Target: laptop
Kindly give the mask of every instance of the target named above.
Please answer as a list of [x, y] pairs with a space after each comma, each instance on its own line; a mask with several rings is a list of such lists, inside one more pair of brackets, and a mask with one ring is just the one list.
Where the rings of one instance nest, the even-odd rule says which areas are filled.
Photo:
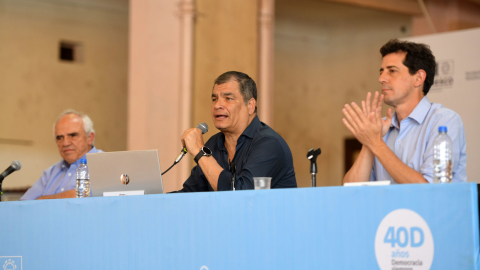
[[146, 194], [163, 194], [164, 192], [158, 154], [158, 150], [125, 151], [96, 153], [87, 153], [87, 164], [89, 169], [91, 193], [92, 197], [105, 196], [141, 195]]

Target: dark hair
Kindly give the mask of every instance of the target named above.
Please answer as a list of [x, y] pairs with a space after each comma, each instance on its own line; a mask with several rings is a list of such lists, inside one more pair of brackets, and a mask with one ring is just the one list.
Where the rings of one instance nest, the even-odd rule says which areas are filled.
[[426, 96], [434, 82], [434, 78], [436, 69], [436, 65], [435, 58], [431, 51], [429, 46], [425, 44], [416, 43], [407, 41], [400, 41], [397, 39], [392, 39], [381, 47], [380, 51], [383, 57], [391, 53], [404, 52], [406, 53], [405, 59], [403, 63], [409, 70], [409, 74], [414, 75], [420, 68], [426, 72], [426, 78], [424, 83], [423, 92]]
[[[230, 80], [234, 80], [238, 83], [240, 92], [244, 100], [244, 104], [247, 105], [249, 100], [253, 97], [257, 102], [257, 89], [255, 81], [246, 74], [241, 72], [233, 71], [228, 71], [219, 76], [215, 81], [213, 85], [220, 85], [229, 82]], [[257, 113], [257, 105], [255, 108], [255, 113]]]

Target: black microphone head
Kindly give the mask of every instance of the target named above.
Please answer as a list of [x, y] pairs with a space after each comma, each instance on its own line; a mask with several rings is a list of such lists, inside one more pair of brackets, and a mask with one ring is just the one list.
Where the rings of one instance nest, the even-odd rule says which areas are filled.
[[21, 163], [17, 160], [16, 160], [11, 163], [11, 167], [16, 171], [20, 170], [21, 168]]
[[316, 157], [321, 154], [321, 149], [319, 148], [315, 150], [313, 149], [315, 148], [311, 148], [308, 152], [307, 155], [307, 159], [311, 160], [313, 160], [311, 159], [316, 160]]
[[197, 128], [201, 130], [202, 132], [202, 134], [204, 134], [208, 132], [208, 125], [205, 123], [199, 123], [197, 126]]
[[313, 154], [314, 150], [312, 147], [308, 152], [307, 155], [307, 159], [312, 159], [313, 158]]

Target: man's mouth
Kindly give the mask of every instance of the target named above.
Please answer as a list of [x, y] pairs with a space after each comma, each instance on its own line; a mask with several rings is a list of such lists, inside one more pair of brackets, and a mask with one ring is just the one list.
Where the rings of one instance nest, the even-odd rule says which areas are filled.
[[226, 119], [228, 116], [224, 115], [215, 115], [215, 119], [220, 120]]
[[383, 88], [382, 89], [382, 93], [386, 93], [384, 92], [392, 90], [391, 88], [385, 87]]

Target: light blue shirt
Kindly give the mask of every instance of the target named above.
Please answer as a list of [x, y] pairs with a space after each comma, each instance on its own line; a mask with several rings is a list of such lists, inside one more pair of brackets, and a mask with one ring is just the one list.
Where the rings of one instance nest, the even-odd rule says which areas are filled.
[[[394, 113], [391, 126], [388, 132], [383, 139], [387, 145], [403, 163], [421, 173], [428, 182], [433, 183], [433, 162], [434, 140], [438, 133], [439, 126], [447, 126], [447, 133], [453, 141], [453, 177], [452, 182], [467, 182], [466, 167], [467, 160], [466, 149], [466, 143], [464, 126], [460, 116], [455, 112], [436, 103], [431, 103], [425, 96], [407, 118], [403, 119], [399, 125], [396, 113]], [[396, 183], [375, 156], [370, 181], [383, 180], [390, 180], [394, 185]]]
[[[86, 153], [85, 155], [73, 163], [69, 164], [63, 160], [53, 165], [44, 171], [41, 177], [36, 181], [32, 187], [28, 189], [26, 193], [22, 196], [20, 200], [34, 200], [41, 196], [48, 195], [52, 195], [76, 188], [76, 170], [80, 163], [80, 159], [86, 159]], [[102, 150], [98, 150], [94, 147], [87, 153], [92, 153], [103, 152]]]

